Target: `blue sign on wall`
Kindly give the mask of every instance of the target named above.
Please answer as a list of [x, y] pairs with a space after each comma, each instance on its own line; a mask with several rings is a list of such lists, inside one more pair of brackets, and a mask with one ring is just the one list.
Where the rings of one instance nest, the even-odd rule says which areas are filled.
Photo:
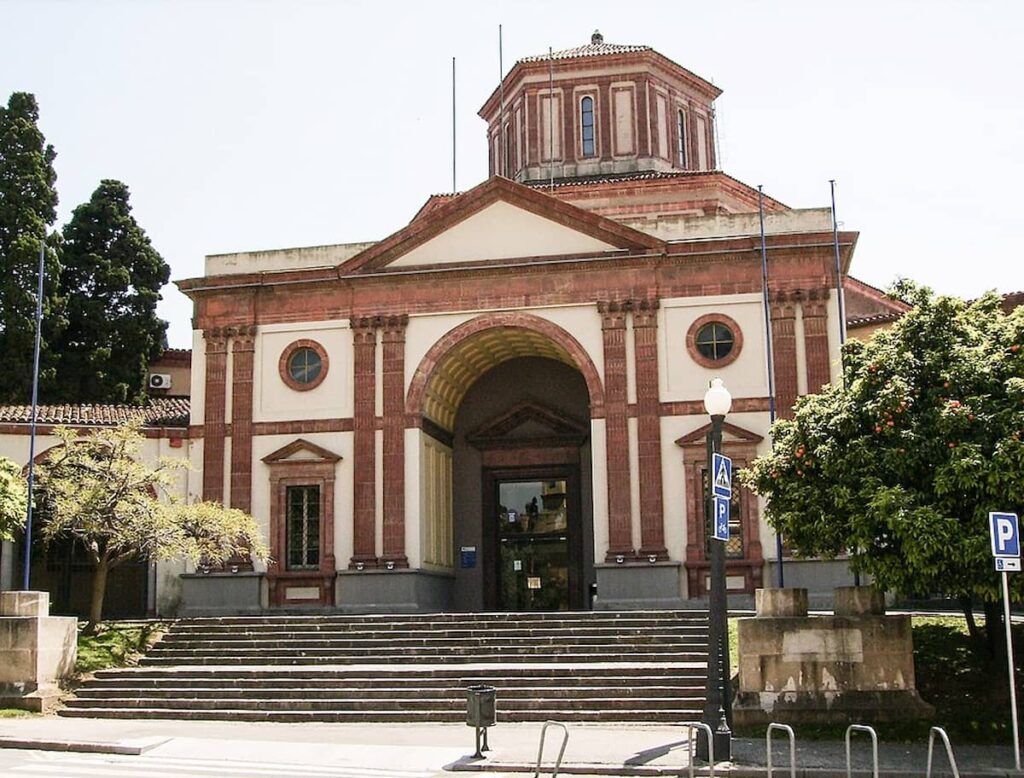
[[460, 567], [463, 569], [471, 569], [476, 567], [477, 555], [477, 548], [474, 546], [463, 546], [460, 550]]
[[714, 498], [714, 538], [721, 541], [728, 541], [729, 535], [730, 499], [716, 495]]

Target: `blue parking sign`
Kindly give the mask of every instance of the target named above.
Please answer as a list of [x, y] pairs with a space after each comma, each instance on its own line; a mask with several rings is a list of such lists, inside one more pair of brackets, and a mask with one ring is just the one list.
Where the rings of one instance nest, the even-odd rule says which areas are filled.
[[991, 512], [989, 515], [992, 555], [998, 558], [1020, 558], [1020, 542], [1018, 516], [1014, 513]]
[[714, 500], [714, 520], [713, 535], [716, 540], [728, 541], [729, 535], [730, 499], [715, 495]]

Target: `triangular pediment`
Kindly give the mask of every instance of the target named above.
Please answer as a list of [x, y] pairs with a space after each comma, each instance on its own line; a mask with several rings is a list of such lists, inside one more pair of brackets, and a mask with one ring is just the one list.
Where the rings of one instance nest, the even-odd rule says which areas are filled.
[[[728, 422], [723, 422], [723, 443], [744, 443], [752, 445], [757, 445], [763, 440], [763, 436]], [[705, 445], [707, 433], [712, 429], [710, 422], [676, 440], [675, 443], [680, 446]]]
[[664, 244], [659, 239], [502, 177], [494, 177], [471, 190], [442, 200], [435, 198], [404, 228], [345, 262], [338, 268], [341, 275], [473, 263], [497, 263], [558, 257], [602, 256], [611, 252], [656, 250]]
[[304, 463], [337, 462], [343, 458], [327, 449], [303, 439], [298, 439], [263, 457], [262, 461], [268, 464], [295, 463]]
[[531, 401], [524, 401], [498, 416], [491, 419], [467, 435], [467, 440], [476, 447], [483, 448], [527, 442], [543, 441], [567, 445], [581, 445], [586, 438], [589, 430], [587, 425], [558, 411]]

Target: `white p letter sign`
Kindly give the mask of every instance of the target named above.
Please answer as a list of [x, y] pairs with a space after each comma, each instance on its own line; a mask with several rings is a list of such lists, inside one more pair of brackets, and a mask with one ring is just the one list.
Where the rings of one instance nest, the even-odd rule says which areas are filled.
[[990, 525], [992, 556], [999, 558], [1020, 558], [1020, 540], [1017, 514], [992, 512], [989, 515]]

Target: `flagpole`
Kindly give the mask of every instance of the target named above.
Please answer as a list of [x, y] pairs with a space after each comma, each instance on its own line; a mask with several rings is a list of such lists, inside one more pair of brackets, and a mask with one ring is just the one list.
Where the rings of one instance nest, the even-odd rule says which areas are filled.
[[23, 589], [27, 591], [30, 587], [33, 517], [33, 495], [36, 431], [38, 412], [38, 389], [41, 337], [42, 305], [44, 281], [45, 247], [45, 230], [40, 245], [35, 323], [36, 327], [34, 349], [30, 441], [27, 485], [28, 493], [23, 576]]

